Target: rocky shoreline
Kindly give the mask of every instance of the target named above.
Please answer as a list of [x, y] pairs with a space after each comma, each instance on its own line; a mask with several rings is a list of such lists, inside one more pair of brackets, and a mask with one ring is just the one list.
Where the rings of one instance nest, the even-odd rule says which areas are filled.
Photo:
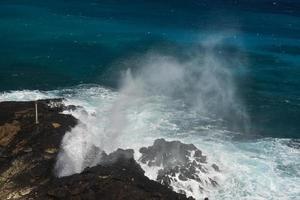
[[[0, 102], [0, 199], [87, 199], [91, 200], [96, 199], [126, 199], [130, 200], [145, 199], [176, 199], [180, 200], [189, 199], [194, 199], [191, 197], [187, 198], [186, 195], [177, 193], [173, 191], [167, 186], [161, 184], [146, 177], [143, 170], [140, 166], [133, 158], [133, 151], [120, 149], [108, 155], [104, 154], [104, 162], [94, 167], [85, 169], [82, 173], [61, 178], [55, 177], [55, 164], [61, 141], [65, 133], [73, 128], [77, 123], [77, 119], [70, 115], [62, 114], [62, 111], [76, 108], [72, 106], [64, 106], [62, 99], [38, 100], [39, 124], [35, 124], [35, 102]], [[110, 162], [113, 158], [115, 162]]]

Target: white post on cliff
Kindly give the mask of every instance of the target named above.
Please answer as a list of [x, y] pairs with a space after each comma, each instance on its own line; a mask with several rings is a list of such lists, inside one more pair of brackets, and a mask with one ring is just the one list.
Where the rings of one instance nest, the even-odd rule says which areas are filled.
[[35, 101], [35, 124], [39, 124], [38, 117], [38, 103], [39, 102]]

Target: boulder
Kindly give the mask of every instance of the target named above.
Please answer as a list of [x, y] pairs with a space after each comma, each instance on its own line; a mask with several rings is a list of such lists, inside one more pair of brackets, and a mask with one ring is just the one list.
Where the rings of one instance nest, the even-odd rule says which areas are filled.
[[[215, 164], [210, 165], [207, 160], [207, 157], [203, 155], [201, 151], [197, 147], [192, 144], [185, 144], [178, 141], [167, 141], [163, 139], [157, 139], [152, 146], [144, 147], [140, 149], [141, 156], [138, 161], [150, 167], [159, 167], [161, 168], [158, 172], [156, 179], [159, 183], [163, 184], [176, 191], [182, 193], [187, 194], [186, 191], [190, 191], [189, 194], [201, 192], [202, 193], [206, 188], [210, 187], [214, 187], [218, 186], [216, 179], [214, 174], [220, 171], [219, 167]], [[199, 191], [192, 191], [192, 188], [189, 182], [197, 182]]]

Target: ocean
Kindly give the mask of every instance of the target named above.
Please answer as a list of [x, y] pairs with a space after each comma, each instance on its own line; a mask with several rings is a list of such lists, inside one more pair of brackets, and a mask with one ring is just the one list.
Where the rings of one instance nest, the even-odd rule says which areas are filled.
[[[16, 100], [20, 101], [59, 97], [65, 98], [65, 103], [81, 106], [83, 108], [70, 112], [82, 122], [65, 137], [63, 147], [74, 152], [72, 165], [76, 166], [72, 173], [80, 172], [87, 146], [94, 145], [110, 153], [118, 147], [135, 149], [137, 158], [139, 147], [151, 145], [156, 138], [163, 138], [195, 144], [210, 160], [219, 165], [222, 171], [217, 177], [220, 186], [216, 188], [209, 188], [202, 194], [192, 190], [188, 193], [199, 199], [207, 195], [212, 199], [298, 199], [300, 195], [300, 24], [300, 2], [296, 0], [263, 0], [241, 1], [218, 0], [214, 1], [202, 0], [173, 1], [127, 0], [116, 1], [112, 0], [43, 0], [0, 0], [0, 101]], [[152, 173], [145, 171], [151, 179]]]

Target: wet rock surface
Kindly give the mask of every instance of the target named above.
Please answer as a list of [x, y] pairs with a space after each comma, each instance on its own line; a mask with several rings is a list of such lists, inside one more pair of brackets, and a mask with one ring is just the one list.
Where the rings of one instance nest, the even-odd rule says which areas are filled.
[[[212, 187], [216, 187], [218, 184], [215, 179], [214, 174], [220, 172], [219, 167], [215, 164], [208, 164], [206, 156], [203, 155], [201, 151], [192, 144], [185, 144], [178, 141], [171, 141], [169, 142], [163, 139], [157, 139], [152, 146], [140, 148], [140, 152], [142, 155], [139, 160], [140, 162], [149, 166], [150, 167], [160, 167], [156, 180], [162, 184], [167, 186], [180, 193], [187, 194], [186, 190], [192, 193], [203, 192], [205, 188]], [[196, 182], [198, 191], [194, 191], [196, 188], [191, 185], [195, 185]]]
[[[82, 173], [62, 178], [55, 177], [54, 168], [61, 141], [65, 133], [77, 124], [77, 120], [71, 115], [62, 114], [61, 111], [77, 108], [73, 106], [64, 106], [62, 99], [38, 100], [39, 124], [35, 124], [35, 117], [34, 102], [0, 102], [0, 199], [75, 199], [126, 199], [130, 200], [141, 199], [187, 199], [185, 195], [179, 194], [174, 192], [167, 187], [149, 179], [145, 176], [142, 169], [133, 158], [133, 150], [124, 150], [120, 149], [108, 155], [104, 151], [101, 155], [101, 164], [93, 167], [85, 169]], [[94, 157], [92, 154], [98, 154], [100, 150], [96, 148], [90, 150], [92, 158], [89, 162], [93, 162]], [[87, 167], [92, 165], [87, 162]]]

